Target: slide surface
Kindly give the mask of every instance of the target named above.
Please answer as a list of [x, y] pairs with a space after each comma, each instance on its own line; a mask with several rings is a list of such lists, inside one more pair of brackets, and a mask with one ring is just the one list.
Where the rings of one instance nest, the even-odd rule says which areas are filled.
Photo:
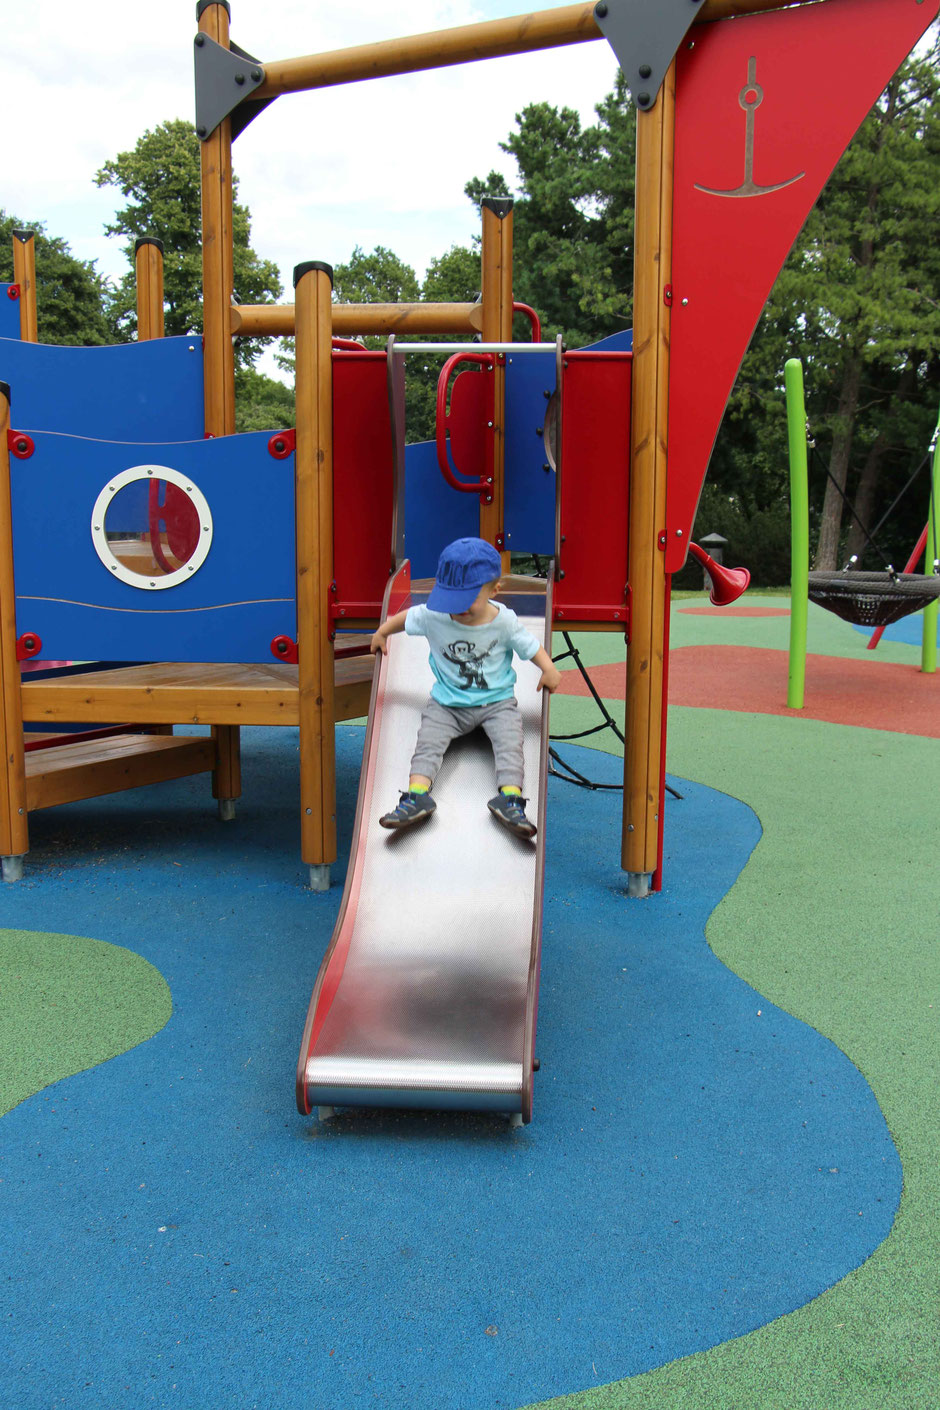
[[[297, 1097], [301, 1112], [332, 1105], [415, 1107], [501, 1111], [531, 1119], [532, 1073], [541, 926], [548, 698], [537, 692], [538, 669], [518, 661], [516, 693], [524, 728], [527, 811], [540, 828], [535, 841], [513, 837], [486, 809], [496, 790], [492, 748], [482, 730], [451, 745], [433, 790], [437, 808], [430, 820], [398, 833], [380, 828], [378, 818], [394, 806], [407, 781], [420, 715], [433, 683], [426, 640], [400, 634], [391, 638], [373, 687], [350, 864], [338, 921], [314, 988], [298, 1064]], [[551, 619], [544, 583], [539, 591], [500, 595], [541, 643]], [[388, 586], [385, 613], [425, 599], [410, 593], [407, 563]]]

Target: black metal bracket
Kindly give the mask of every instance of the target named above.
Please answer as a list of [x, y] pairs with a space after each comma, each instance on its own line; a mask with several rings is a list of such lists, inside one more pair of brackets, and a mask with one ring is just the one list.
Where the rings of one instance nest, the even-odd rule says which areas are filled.
[[272, 99], [254, 102], [240, 109], [240, 105], [264, 82], [264, 70], [259, 61], [235, 44], [226, 49], [201, 31], [194, 38], [194, 58], [196, 113], [196, 132], [201, 141], [206, 141], [225, 118], [232, 115], [232, 134], [233, 140]]
[[614, 52], [637, 107], [645, 111], [653, 107], [669, 66], [704, 0], [599, 0], [594, 9], [595, 21]]

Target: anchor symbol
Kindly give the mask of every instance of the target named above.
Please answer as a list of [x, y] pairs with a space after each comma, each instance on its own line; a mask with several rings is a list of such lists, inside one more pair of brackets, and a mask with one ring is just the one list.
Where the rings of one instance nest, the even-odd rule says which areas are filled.
[[740, 187], [732, 190], [718, 190], [695, 183], [695, 188], [707, 194], [728, 197], [747, 197], [764, 194], [782, 189], [805, 177], [805, 172], [801, 172], [785, 181], [773, 185], [763, 186], [756, 184], [753, 179], [754, 139], [756, 111], [763, 100], [764, 94], [762, 87], [756, 82], [756, 56], [751, 56], [748, 61], [747, 83], [740, 91], [737, 101], [746, 114], [744, 179]]

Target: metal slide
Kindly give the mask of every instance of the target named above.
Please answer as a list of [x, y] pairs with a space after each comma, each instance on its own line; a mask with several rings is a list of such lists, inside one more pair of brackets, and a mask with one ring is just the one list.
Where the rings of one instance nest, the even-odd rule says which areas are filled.
[[[496, 790], [492, 751], [483, 731], [451, 745], [433, 791], [438, 808], [429, 821], [395, 834], [377, 824], [406, 784], [421, 711], [433, 682], [425, 639], [393, 636], [374, 681], [350, 860], [339, 917], [313, 991], [298, 1064], [297, 1101], [301, 1113], [341, 1105], [506, 1111], [517, 1123], [530, 1121], [543, 892], [545, 800], [548, 747], [548, 694], [536, 692], [538, 669], [518, 661], [516, 693], [524, 724], [527, 810], [540, 829], [534, 842], [513, 837], [486, 809]], [[550, 589], [504, 595], [500, 597], [550, 649]], [[407, 562], [389, 583], [384, 611], [387, 616], [424, 597], [411, 595]]]

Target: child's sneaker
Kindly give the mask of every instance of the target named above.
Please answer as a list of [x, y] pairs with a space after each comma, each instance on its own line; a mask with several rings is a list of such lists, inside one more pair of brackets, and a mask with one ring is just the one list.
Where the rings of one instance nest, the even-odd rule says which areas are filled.
[[537, 828], [527, 817], [525, 811], [525, 800], [520, 795], [501, 792], [489, 801], [487, 805], [492, 814], [512, 832], [521, 837], [530, 838], [536, 834]]
[[436, 808], [436, 804], [429, 792], [417, 793], [406, 791], [401, 794], [399, 803], [394, 809], [379, 819], [380, 825], [388, 829], [402, 829], [429, 818]]

